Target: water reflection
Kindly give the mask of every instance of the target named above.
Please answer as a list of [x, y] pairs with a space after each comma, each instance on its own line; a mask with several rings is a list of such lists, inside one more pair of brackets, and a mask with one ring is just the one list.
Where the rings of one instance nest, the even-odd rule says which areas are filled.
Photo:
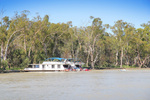
[[64, 72], [58, 73], [60, 72], [50, 73], [52, 72], [46, 73], [35, 73], [37, 72], [31, 73], [16, 73], [4, 74], [0, 74], [0, 88], [1, 99], [4, 100], [36, 100], [34, 99], [43, 100], [101, 100], [148, 100], [150, 99], [149, 94], [150, 96], [150, 70], [136, 70], [123, 72], [116, 70], [103, 70], [105, 71], [101, 71], [79, 72]]

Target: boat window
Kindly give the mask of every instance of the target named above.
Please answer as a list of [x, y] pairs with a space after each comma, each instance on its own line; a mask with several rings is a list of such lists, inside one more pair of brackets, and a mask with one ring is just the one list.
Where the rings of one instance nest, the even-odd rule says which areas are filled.
[[57, 65], [57, 68], [60, 68], [60, 65]]
[[29, 65], [28, 68], [32, 68], [32, 65]]
[[70, 66], [66, 65], [62, 65], [65, 67], [63, 68], [68, 68]]
[[34, 68], [39, 68], [39, 65], [34, 65]]
[[44, 65], [42, 65], [42, 68], [44, 68]]
[[53, 66], [52, 64], [52, 68], [55, 68], [54, 64]]

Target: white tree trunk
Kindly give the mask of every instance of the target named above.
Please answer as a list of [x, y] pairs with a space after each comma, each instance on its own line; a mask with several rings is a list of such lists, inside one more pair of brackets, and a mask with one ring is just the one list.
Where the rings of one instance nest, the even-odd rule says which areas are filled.
[[7, 44], [5, 50], [4, 60], [8, 59], [7, 58], [7, 53], [9, 44], [11, 39], [14, 34], [22, 30], [23, 30], [23, 28], [14, 32], [13, 33], [9, 38], [7, 42]]
[[1, 48], [1, 62], [3, 59], [3, 49], [4, 51], [3, 47], [3, 43], [2, 41]]
[[88, 67], [89, 55], [90, 55], [88, 50], [87, 62], [86, 60], [86, 66]]
[[115, 66], [119, 65], [118, 64], [118, 51], [117, 49], [116, 56], [116, 62]]
[[123, 54], [123, 48], [121, 48], [121, 52], [120, 61], [120, 68], [122, 68], [122, 64]]

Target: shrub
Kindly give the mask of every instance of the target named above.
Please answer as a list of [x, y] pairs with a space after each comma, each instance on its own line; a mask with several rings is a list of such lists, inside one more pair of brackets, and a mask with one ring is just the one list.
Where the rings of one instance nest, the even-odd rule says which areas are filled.
[[1, 70], [5, 70], [8, 65], [8, 64], [7, 60], [2, 60], [1, 63]]

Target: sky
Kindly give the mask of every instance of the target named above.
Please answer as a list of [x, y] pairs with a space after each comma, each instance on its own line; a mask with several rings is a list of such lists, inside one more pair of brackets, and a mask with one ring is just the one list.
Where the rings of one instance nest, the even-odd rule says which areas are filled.
[[29, 10], [30, 12], [29, 16], [27, 16], [31, 19], [33, 19], [33, 17], [37, 16], [37, 12], [42, 18], [46, 15], [49, 15], [49, 21], [53, 23], [65, 23], [69, 21], [72, 21], [73, 26], [79, 26], [77, 27], [83, 26], [90, 25], [90, 16], [92, 16], [96, 18], [99, 17], [103, 22], [103, 24], [109, 24], [112, 26], [114, 25], [115, 21], [120, 20], [127, 21], [125, 22], [132, 23], [136, 28], [140, 28], [142, 23], [147, 23], [150, 19], [150, 0], [0, 0], [0, 11], [2, 10], [4, 11], [3, 16], [9, 16], [11, 19], [17, 11], [19, 13], [24, 10]]

